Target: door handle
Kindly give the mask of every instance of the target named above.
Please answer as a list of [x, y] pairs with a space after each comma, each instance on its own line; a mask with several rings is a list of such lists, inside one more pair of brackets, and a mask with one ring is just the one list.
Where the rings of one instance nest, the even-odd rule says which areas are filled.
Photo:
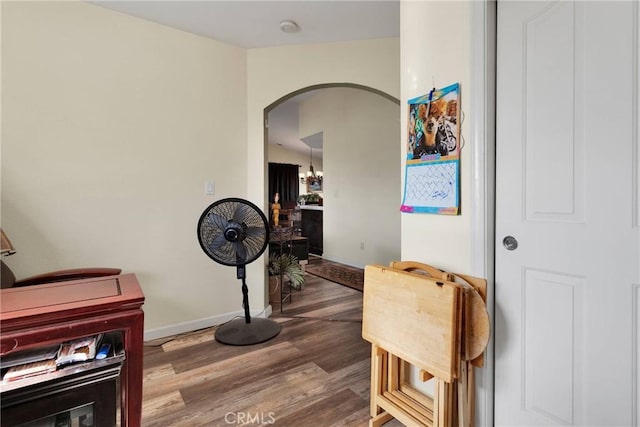
[[508, 236], [504, 237], [502, 242], [504, 247], [508, 250], [511, 251], [515, 250], [518, 246], [518, 242], [516, 238], [512, 236]]

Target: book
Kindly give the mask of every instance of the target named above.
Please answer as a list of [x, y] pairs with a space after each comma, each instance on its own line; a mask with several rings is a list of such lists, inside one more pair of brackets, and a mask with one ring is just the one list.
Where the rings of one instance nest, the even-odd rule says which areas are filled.
[[55, 359], [51, 359], [47, 360], [43, 360], [10, 367], [4, 375], [2, 380], [8, 382], [43, 374], [55, 371], [57, 367]]
[[98, 335], [86, 337], [43, 348], [29, 350], [10, 355], [2, 358], [2, 370], [5, 371], [2, 378], [3, 383], [31, 377], [52, 372], [71, 363], [84, 362], [95, 359], [98, 346], [99, 346], [102, 339], [102, 334]]
[[61, 345], [57, 354], [56, 363], [58, 366], [72, 363], [89, 361], [94, 359], [96, 355], [96, 350], [103, 335], [98, 335], [78, 339], [66, 342]]
[[52, 359], [56, 358], [60, 347], [57, 343], [56, 345], [39, 348], [25, 350], [3, 356], [0, 359], [0, 369], [6, 369], [18, 365], [22, 365], [33, 362]]

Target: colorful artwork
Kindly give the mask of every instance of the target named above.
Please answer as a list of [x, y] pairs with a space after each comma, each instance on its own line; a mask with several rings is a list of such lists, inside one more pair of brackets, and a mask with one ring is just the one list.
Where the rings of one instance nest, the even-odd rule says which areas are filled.
[[408, 101], [408, 132], [405, 182], [405, 191], [401, 211], [459, 215], [459, 165], [460, 143], [460, 95], [459, 84], [457, 83], [438, 90], [432, 90], [428, 94]]
[[322, 192], [322, 176], [318, 176], [316, 177], [307, 177], [306, 181], [307, 185], [307, 192]]

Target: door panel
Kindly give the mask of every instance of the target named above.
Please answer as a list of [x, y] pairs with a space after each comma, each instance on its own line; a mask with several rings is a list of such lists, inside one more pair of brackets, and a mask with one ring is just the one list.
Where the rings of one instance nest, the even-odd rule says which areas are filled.
[[[584, 314], [582, 304], [584, 293], [584, 278], [557, 273], [525, 268], [523, 280], [522, 343], [524, 358], [524, 408], [544, 418], [563, 424], [573, 424], [573, 412], [574, 390], [578, 378], [573, 377], [574, 367], [581, 363], [580, 355], [584, 350], [583, 344], [579, 338], [582, 334], [582, 324], [580, 320]], [[550, 393], [548, 388], [551, 383], [555, 392]], [[537, 351], [542, 347], [546, 351]]]
[[527, 220], [582, 221], [583, 155], [583, 138], [584, 118], [582, 112], [583, 96], [583, 54], [579, 45], [585, 36], [581, 19], [576, 26], [575, 14], [579, 12], [571, 2], [561, 2], [537, 12], [538, 8], [532, 10], [531, 16], [523, 22], [524, 28], [522, 77], [526, 86], [523, 100], [524, 116], [523, 128], [524, 160], [526, 173], [524, 189]]
[[[497, 28], [496, 233], [495, 425], [629, 425], [637, 408], [631, 392], [637, 385], [637, 285], [640, 281], [637, 182], [638, 45], [637, 41], [638, 5], [632, 2], [499, 2]], [[503, 244], [503, 237], [510, 235], [518, 240], [518, 248], [509, 251]]]

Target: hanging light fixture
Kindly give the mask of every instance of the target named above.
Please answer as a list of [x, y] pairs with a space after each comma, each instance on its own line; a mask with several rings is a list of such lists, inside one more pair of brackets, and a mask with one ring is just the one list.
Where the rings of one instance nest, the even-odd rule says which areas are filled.
[[316, 176], [313, 166], [312, 161], [312, 150], [313, 150], [310, 146], [310, 167], [308, 172], [307, 173], [307, 177], [311, 177], [315, 178]]

